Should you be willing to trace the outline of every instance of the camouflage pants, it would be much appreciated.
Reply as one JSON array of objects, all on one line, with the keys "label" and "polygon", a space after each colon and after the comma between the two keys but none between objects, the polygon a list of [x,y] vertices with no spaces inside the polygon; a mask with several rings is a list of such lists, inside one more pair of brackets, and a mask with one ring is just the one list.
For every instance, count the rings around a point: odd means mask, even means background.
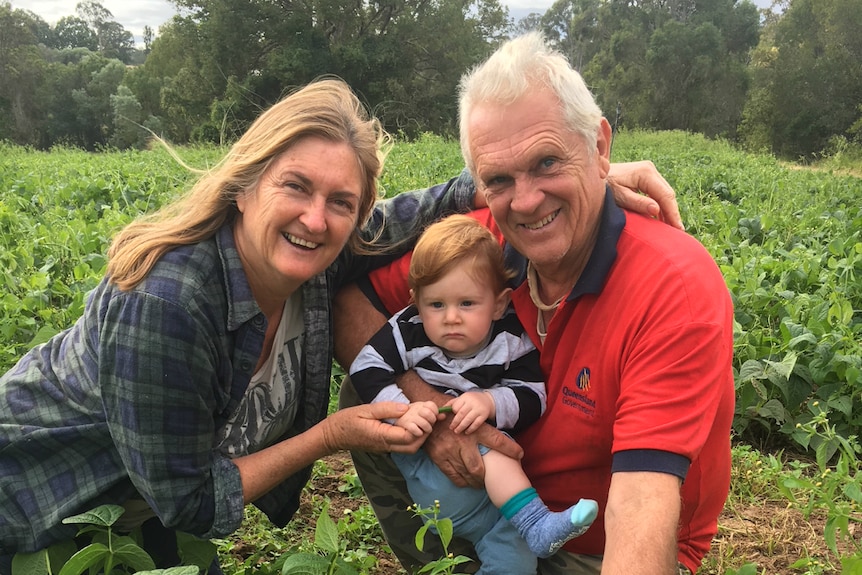
[{"label": "camouflage pants", "polygon": [[[357,474],[381,526],[385,538],[400,562],[408,572],[413,573],[431,561],[441,558],[444,554],[442,546],[435,535],[427,532],[422,553],[415,546],[415,535],[422,525],[422,520],[406,509],[414,503],[409,496],[406,484],[398,469],[388,454],[383,454],[353,451],[351,455]],[[579,555],[560,550],[553,557],[539,560],[538,575],[600,575],[602,556]],[[455,537],[449,547],[450,554],[472,557],[475,561],[467,566],[459,566],[462,572],[474,573],[479,567],[472,545],[465,540]],[[361,401],[348,377],[342,382],[339,398],[339,408],[358,405]],[[678,575],[691,575],[690,571],[680,563]]]}]

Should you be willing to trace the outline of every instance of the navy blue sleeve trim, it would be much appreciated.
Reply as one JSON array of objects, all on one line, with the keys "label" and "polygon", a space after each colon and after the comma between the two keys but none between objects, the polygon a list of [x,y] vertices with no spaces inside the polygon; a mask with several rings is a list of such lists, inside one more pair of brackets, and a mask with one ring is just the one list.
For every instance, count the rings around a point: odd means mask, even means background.
[{"label": "navy blue sleeve trim", "polygon": [[613,454],[612,473],[617,472],[645,471],[666,473],[677,476],[684,481],[690,466],[690,460],[682,455],[660,450],[641,449],[623,451]]}]

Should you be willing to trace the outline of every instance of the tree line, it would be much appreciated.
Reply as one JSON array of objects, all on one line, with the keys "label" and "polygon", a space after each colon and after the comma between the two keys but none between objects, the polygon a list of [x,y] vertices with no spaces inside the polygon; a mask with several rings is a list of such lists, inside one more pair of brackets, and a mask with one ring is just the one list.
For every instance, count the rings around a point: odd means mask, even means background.
[{"label": "tree line", "polygon": [[172,0],[179,13],[157,31],[145,29],[142,49],[101,3],[89,0],[78,4],[75,13],[50,26],[36,14],[0,2],[0,139],[38,148],[67,145],[90,149],[142,147],[153,132],[175,143],[233,141],[256,115],[290,90],[328,73],[345,78],[390,131],[410,138],[426,131],[449,136],[457,133],[457,83],[463,72],[489,55],[502,40],[530,29],[541,29],[583,74],[614,127],[683,130],[731,139],[757,150],[795,159],[818,154],[837,142],[862,140],[862,0],[778,0],[771,10],[759,10],[748,0],[559,0],[545,12],[514,21],[497,0]]}]

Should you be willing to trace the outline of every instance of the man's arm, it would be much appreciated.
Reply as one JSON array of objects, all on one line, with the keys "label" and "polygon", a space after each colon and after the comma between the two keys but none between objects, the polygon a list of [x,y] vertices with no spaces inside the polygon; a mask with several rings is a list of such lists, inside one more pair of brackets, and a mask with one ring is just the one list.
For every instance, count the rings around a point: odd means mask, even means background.
[{"label": "man's arm", "polygon": [[680,513],[680,480],[676,476],[658,472],[616,472],[612,476],[605,516],[606,541],[602,569],[602,575],[674,575],[678,574],[677,541]]},{"label": "man's arm", "polygon": [[[518,460],[523,454],[519,445],[487,423],[471,435],[456,434],[449,429],[452,415],[448,413],[447,418],[435,425],[434,430],[424,445],[426,452],[442,471],[459,486],[484,487],[484,468],[476,444],[480,443]],[[351,284],[341,289],[335,298],[333,308],[335,358],[344,367],[348,368],[364,345],[386,323],[386,317],[377,310],[356,285]],[[410,370],[398,379],[398,385],[411,401],[432,401],[442,406],[452,398],[435,390]]]}]

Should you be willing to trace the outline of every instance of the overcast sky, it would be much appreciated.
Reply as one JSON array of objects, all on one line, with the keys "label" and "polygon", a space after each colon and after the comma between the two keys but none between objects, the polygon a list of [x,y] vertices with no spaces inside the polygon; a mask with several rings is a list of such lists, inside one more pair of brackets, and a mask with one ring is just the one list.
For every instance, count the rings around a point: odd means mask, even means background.
[{"label": "overcast sky", "polygon": [[[100,0],[100,4],[112,13],[115,21],[134,34],[138,42],[141,42],[143,27],[149,25],[156,33],[160,25],[170,19],[176,12],[176,8],[167,0]],[[80,0],[10,0],[13,8],[27,9],[35,13],[52,25],[62,17],[75,15],[75,7]],[[508,6],[511,17],[518,19],[531,12],[543,12],[552,5],[554,0],[502,0],[502,4]]]},{"label": "overcast sky", "polygon": [[[115,20],[134,35],[138,43],[142,43],[142,33],[144,26],[148,25],[157,33],[160,26],[176,13],[176,8],[167,0],[100,0],[100,4],[112,13]],[[13,8],[27,9],[35,13],[53,26],[61,17],[75,15],[75,7],[80,0],[10,0]],[[501,0],[501,3],[509,8],[510,16],[517,21],[531,12],[542,13],[553,4],[554,0]],[[758,6],[765,7],[770,4],[770,0],[754,0]]]}]

